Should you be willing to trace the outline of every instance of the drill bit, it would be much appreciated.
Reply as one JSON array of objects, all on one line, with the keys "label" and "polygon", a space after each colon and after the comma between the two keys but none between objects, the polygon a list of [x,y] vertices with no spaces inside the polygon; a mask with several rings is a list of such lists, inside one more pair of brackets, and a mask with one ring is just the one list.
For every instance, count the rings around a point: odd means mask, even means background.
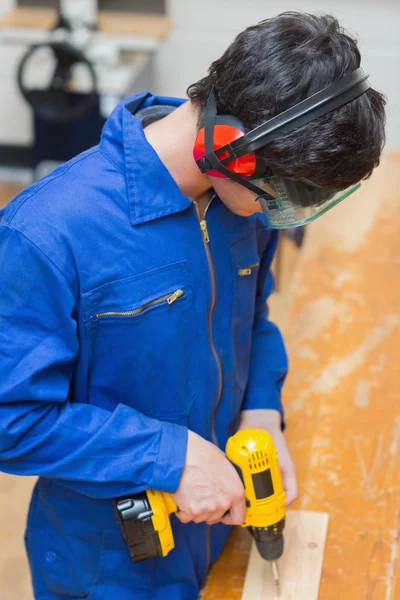
[{"label": "drill bit", "polygon": [[280,580],[278,564],[276,561],[272,561],[271,564],[273,577],[274,579],[277,591],[277,597],[280,598]]}]

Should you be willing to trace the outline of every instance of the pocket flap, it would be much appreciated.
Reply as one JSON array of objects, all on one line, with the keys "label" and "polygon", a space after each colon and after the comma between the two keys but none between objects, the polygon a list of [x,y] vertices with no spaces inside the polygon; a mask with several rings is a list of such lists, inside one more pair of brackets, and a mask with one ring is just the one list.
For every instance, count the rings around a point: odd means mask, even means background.
[{"label": "pocket flap", "polygon": [[257,270],[260,264],[260,258],[257,250],[257,246],[255,236],[251,236],[240,240],[239,240],[231,246],[231,250],[234,268],[236,277],[240,277],[250,275]]},{"label": "pocket flap", "polygon": [[82,303],[86,321],[93,319],[98,313],[124,310],[128,311],[133,310],[166,294],[175,292],[178,288],[187,287],[189,282],[189,273],[185,260],[148,271],[140,274],[110,282],[87,292],[82,295]]}]

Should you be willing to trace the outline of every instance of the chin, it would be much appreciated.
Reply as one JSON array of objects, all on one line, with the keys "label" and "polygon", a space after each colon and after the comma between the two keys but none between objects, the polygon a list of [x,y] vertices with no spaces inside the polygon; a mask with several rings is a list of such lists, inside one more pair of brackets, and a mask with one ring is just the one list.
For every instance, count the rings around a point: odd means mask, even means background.
[{"label": "chin", "polygon": [[249,217],[255,214],[256,214],[257,211],[248,211],[242,210],[238,209],[240,210],[233,210],[234,214],[244,217]]}]

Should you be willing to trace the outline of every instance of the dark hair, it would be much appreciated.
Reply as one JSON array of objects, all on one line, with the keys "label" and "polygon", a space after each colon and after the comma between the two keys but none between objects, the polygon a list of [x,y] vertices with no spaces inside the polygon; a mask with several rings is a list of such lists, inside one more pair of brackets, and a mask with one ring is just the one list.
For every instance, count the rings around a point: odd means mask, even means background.
[{"label": "dark hair", "polygon": [[[289,108],[360,66],[360,54],[356,41],[347,35],[333,16],[291,12],[286,12],[264,21],[241,32],[220,58],[211,64],[207,76],[190,86],[187,91],[189,98],[200,107],[199,127],[211,87],[215,88],[218,113],[236,115],[248,130]],[[378,164],[385,141],[385,97],[377,91],[371,89],[351,102],[268,144],[256,153],[265,160],[271,173],[293,179],[307,179],[325,187],[342,189],[370,176],[373,170]]]}]

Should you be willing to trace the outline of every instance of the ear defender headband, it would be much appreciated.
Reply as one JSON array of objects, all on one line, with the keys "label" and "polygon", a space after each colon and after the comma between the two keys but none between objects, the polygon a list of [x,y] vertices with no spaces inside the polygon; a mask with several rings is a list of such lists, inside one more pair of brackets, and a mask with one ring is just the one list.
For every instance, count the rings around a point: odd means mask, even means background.
[{"label": "ear defender headband", "polygon": [[254,193],[260,198],[272,200],[273,196],[251,181],[261,178],[266,175],[266,164],[256,156],[256,151],[279,137],[296,129],[352,101],[367,91],[371,86],[362,68],[347,74],[327,87],[250,131],[246,133],[243,123],[236,117],[229,115],[217,115],[217,107],[214,89],[211,90],[205,109],[204,126],[198,131],[193,150],[195,160],[201,172],[214,177],[229,178],[239,183]]}]

